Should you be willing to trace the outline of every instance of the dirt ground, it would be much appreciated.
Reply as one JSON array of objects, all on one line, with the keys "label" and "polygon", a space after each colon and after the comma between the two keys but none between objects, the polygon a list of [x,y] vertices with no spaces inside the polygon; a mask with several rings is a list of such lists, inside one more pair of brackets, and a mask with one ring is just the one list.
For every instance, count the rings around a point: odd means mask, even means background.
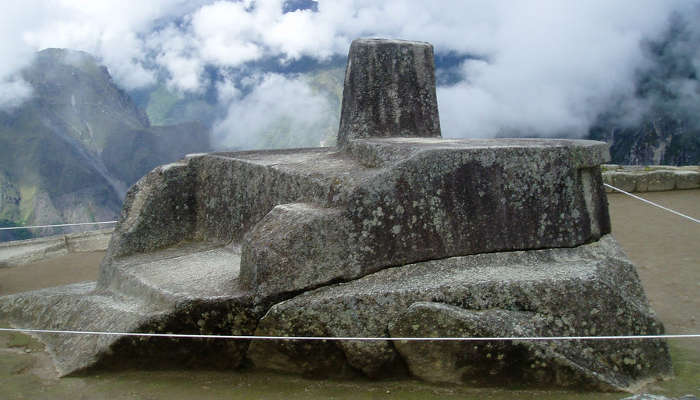
[{"label": "dirt ground", "polygon": [[[317,380],[256,372],[188,371],[128,371],[75,378],[57,379],[49,358],[40,343],[22,334],[0,332],[0,399],[104,399],[184,399],[198,397],[229,399],[259,398],[269,399],[350,398],[373,399],[386,398],[409,399],[443,398],[538,399],[620,399],[626,395],[561,391],[523,390],[516,388],[485,388],[443,385],[436,386],[414,381],[384,381],[380,382]],[[620,194],[609,194],[609,203],[614,235],[636,265],[651,304],[665,324],[667,333],[700,333],[700,225]],[[21,267],[0,269],[0,295],[80,281],[96,279],[97,269],[104,252],[85,254],[74,254]],[[675,339],[670,341],[676,378],[649,386],[645,391],[670,396],[689,394],[700,395],[700,339]],[[700,218],[700,190],[646,193],[641,196],[694,217]]]},{"label": "dirt ground", "polygon": [[[700,224],[685,219],[622,194],[608,195],[614,236],[625,250],[628,256],[636,265],[651,305],[664,322],[667,333],[700,333]],[[697,219],[700,218],[700,189],[686,191],[658,192],[639,194],[646,199],[656,202]],[[700,347],[700,340],[694,344]]]},{"label": "dirt ground", "polygon": [[104,256],[105,251],[86,253],[74,253],[14,268],[0,268],[0,296],[10,294],[84,281],[93,281],[97,279],[98,269],[100,262]]}]

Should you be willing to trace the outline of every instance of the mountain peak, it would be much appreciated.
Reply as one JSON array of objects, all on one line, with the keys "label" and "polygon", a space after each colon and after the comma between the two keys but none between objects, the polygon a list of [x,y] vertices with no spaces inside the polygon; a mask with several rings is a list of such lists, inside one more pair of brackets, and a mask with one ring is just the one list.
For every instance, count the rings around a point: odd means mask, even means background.
[{"label": "mountain peak", "polygon": [[84,73],[98,76],[103,79],[106,78],[111,80],[111,77],[106,67],[100,64],[98,59],[91,54],[83,51],[61,48],[48,48],[37,52],[32,67],[43,69],[55,69],[57,66],[72,67]]},{"label": "mountain peak", "polygon": [[22,71],[22,77],[32,86],[33,96],[16,109],[0,116],[0,176],[7,182],[0,187],[0,220],[19,225],[114,219],[120,208],[120,204],[128,186],[157,165],[173,161],[189,152],[209,151],[208,133],[205,127],[196,124],[152,128],[146,115],[112,79],[108,71],[97,58],[86,52],[66,49],[50,48],[38,52],[32,64]]}]

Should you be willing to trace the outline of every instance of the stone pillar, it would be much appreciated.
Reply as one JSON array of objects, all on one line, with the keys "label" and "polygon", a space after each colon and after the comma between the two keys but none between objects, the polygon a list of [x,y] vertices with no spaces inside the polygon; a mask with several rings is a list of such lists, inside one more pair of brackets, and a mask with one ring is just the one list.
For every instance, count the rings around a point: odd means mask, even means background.
[{"label": "stone pillar", "polygon": [[341,116],[338,137],[338,147],[344,147],[351,139],[375,137],[441,137],[435,86],[434,57],[433,48],[430,43],[381,39],[357,39],[352,42],[349,52],[345,78]]}]

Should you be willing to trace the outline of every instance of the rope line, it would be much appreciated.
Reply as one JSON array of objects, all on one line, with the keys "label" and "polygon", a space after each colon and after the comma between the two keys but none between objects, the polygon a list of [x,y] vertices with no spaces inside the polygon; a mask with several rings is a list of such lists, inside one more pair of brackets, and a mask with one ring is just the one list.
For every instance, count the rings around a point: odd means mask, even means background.
[{"label": "rope line", "polygon": [[15,328],[0,328],[0,331],[11,332],[65,334],[100,335],[105,336],[124,336],[178,338],[219,339],[248,340],[268,340],[323,341],[515,341],[578,340],[633,340],[656,339],[677,339],[700,338],[700,334],[678,334],[644,335],[595,336],[570,336],[534,337],[341,337],[299,336],[265,336],[243,335],[215,335],[193,334],[153,333],[123,332],[81,331],[67,330],[29,329]]},{"label": "rope line", "polygon": [[23,229],[44,228],[55,227],[78,226],[84,225],[107,224],[113,224],[117,222],[116,220],[114,221],[91,222],[77,223],[58,224],[48,225],[22,226],[14,227],[4,227],[0,228],[0,230],[8,230]]},{"label": "rope line", "polygon": [[606,183],[604,183],[604,186],[629,196],[646,203],[657,207],[682,217],[690,220],[696,223],[700,223],[700,220],[697,219],[658,204],[620,189]]}]

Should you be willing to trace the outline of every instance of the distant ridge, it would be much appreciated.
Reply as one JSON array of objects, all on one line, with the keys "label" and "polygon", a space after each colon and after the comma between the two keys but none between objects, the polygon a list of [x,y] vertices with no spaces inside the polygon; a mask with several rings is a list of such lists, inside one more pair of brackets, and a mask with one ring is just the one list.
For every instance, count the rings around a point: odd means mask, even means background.
[{"label": "distant ridge", "polygon": [[[197,122],[167,126],[152,127],[145,112],[137,107],[128,94],[114,83],[107,69],[88,53],[72,50],[51,48],[38,52],[32,64],[22,71],[22,76],[33,88],[33,96],[13,111],[0,111],[0,220],[5,225],[20,225],[94,221],[114,219],[118,213],[127,188],[155,166],[181,158],[187,152],[210,151],[208,129]],[[27,232],[3,235],[0,240],[27,238]]]}]

